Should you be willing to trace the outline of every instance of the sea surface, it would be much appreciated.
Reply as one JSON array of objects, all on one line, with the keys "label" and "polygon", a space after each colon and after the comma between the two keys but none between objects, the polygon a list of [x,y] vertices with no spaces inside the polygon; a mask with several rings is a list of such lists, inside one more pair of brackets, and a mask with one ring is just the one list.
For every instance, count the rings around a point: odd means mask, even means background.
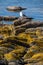
[{"label": "sea surface", "polygon": [[29,17],[33,17],[35,19],[33,20],[43,21],[43,0],[0,0],[0,16],[19,16],[19,13],[11,12],[7,11],[6,8],[6,7],[11,6],[17,6],[26,7],[28,9],[22,12]]}]

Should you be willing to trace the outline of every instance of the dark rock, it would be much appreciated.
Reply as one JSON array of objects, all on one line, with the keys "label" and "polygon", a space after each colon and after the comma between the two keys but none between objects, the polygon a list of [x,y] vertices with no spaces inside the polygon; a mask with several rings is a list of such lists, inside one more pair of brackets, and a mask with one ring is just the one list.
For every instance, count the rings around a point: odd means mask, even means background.
[{"label": "dark rock", "polygon": [[15,35],[19,34],[20,33],[25,32],[26,29],[24,28],[18,28],[20,29],[16,29],[15,32],[16,32]]},{"label": "dark rock", "polygon": [[30,28],[34,28],[42,26],[41,27],[43,26],[43,22],[26,22],[25,24],[18,26],[15,27],[15,29],[20,28],[27,28],[25,29]]},{"label": "dark rock", "polygon": [[26,16],[21,16],[23,17],[20,17],[16,20],[14,22],[14,26],[18,26],[26,23],[27,22],[31,22],[32,18],[30,18]]},{"label": "dark rock", "polygon": [[8,64],[7,60],[0,60],[0,65],[8,65]]}]

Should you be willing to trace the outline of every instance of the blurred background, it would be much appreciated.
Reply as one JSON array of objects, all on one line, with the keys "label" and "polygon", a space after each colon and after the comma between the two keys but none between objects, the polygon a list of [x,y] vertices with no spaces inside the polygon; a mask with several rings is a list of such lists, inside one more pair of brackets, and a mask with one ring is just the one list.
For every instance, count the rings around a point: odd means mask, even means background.
[{"label": "blurred background", "polygon": [[24,11],[24,15],[25,14],[29,17],[33,17],[35,19],[33,20],[43,21],[43,0],[0,0],[0,16],[8,16],[6,15],[13,16],[19,16],[19,14],[17,13],[7,11],[6,8],[8,6],[19,6],[26,7],[28,9]]}]

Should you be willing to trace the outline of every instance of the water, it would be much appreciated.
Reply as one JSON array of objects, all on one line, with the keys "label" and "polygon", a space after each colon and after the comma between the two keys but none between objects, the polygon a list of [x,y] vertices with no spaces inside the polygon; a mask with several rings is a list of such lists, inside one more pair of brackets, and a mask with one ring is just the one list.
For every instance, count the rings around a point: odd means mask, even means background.
[{"label": "water", "polygon": [[28,9],[24,11],[24,15],[25,14],[30,17],[32,17],[36,20],[43,21],[43,0],[0,0],[0,16],[5,16],[3,15],[8,16],[6,15],[13,16],[19,16],[19,13],[9,12],[6,10],[6,7],[9,6],[19,6],[26,7]]}]

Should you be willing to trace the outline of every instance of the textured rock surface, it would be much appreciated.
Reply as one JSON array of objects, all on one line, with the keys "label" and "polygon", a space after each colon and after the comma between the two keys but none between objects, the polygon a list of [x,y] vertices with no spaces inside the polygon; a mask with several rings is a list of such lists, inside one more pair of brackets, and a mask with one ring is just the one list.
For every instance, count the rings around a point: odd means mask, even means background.
[{"label": "textured rock surface", "polygon": [[[6,59],[6,60],[8,64],[9,65],[43,65],[43,23],[41,22],[30,22],[33,20],[28,19],[30,18],[24,17],[22,18],[18,18],[18,19],[14,21],[14,25],[6,25],[0,26],[0,62],[2,59]],[[33,29],[32,27],[33,25]],[[1,61],[0,63],[1,65]]]}]

